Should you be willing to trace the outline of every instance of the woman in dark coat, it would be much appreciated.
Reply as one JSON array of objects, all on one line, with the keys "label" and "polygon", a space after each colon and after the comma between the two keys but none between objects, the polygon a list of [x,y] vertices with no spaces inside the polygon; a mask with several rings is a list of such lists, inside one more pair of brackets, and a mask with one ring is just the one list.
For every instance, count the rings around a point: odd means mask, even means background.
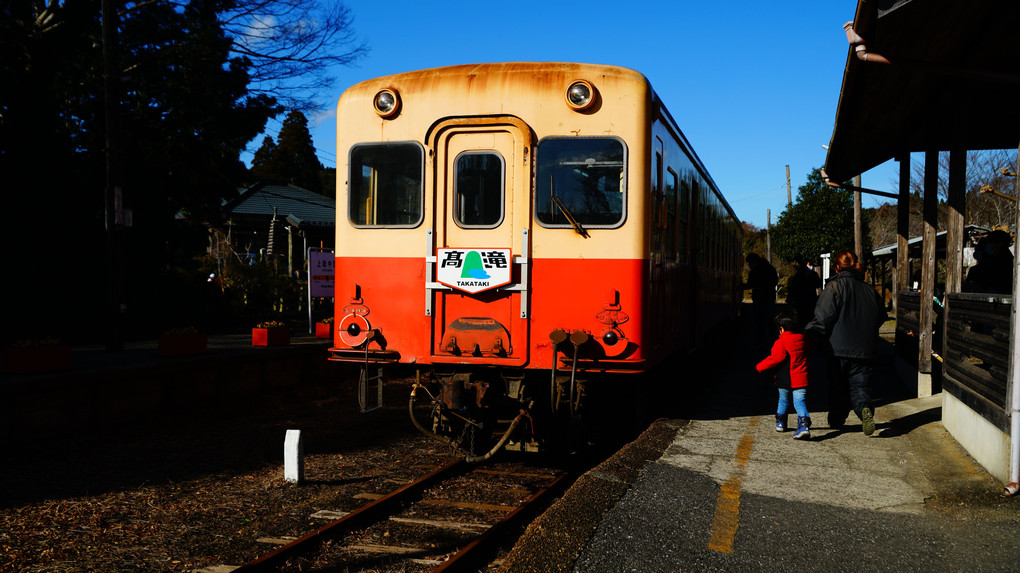
[{"label": "woman in dark coat", "polygon": [[813,319],[806,325],[805,332],[815,339],[827,339],[831,350],[828,371],[830,409],[828,415],[829,427],[842,428],[851,408],[861,420],[865,435],[872,435],[875,428],[873,407],[870,395],[870,387],[879,329],[887,317],[883,303],[874,289],[863,281],[864,271],[855,254],[849,251],[838,253],[834,260],[838,275],[824,287],[815,308]]}]

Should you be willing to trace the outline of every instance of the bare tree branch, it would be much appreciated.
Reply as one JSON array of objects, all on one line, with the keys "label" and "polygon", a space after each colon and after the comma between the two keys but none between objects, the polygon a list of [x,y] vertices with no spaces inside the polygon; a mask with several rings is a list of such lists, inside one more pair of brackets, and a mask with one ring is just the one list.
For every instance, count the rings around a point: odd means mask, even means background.
[{"label": "bare tree branch", "polygon": [[315,107],[316,92],[333,86],[334,78],[329,74],[333,67],[351,65],[368,52],[367,43],[356,35],[353,28],[353,14],[343,3],[317,0],[239,0],[233,9],[222,14],[220,19],[226,32],[232,40],[234,53],[248,61],[252,93],[273,95],[288,107],[307,110]]}]

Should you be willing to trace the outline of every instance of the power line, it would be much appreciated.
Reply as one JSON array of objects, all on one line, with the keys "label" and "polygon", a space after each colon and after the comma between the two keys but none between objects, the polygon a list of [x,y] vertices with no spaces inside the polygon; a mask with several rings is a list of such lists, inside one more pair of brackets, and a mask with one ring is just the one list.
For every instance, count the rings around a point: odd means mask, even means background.
[{"label": "power line", "polygon": [[[312,147],[320,161],[326,167],[336,168],[336,155],[331,150],[325,149],[315,146],[313,141]],[[283,121],[271,116],[269,120],[277,123],[281,126],[273,131],[267,126],[260,135],[272,137],[275,140],[279,141],[279,133],[282,128]]]},{"label": "power line", "polygon": [[728,200],[732,203],[752,199],[758,197],[778,191],[785,187],[785,182],[775,188],[748,195],[736,197],[730,200]]}]

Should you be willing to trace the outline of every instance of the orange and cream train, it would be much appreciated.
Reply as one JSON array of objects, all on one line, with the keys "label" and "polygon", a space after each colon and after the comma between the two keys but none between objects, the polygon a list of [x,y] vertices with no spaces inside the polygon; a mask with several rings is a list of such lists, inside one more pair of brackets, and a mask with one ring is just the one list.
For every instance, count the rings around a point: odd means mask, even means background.
[{"label": "orange and cream train", "polygon": [[[636,374],[646,372],[675,352],[695,347],[709,330],[734,316],[741,298],[742,232],[737,218],[644,75],[621,67],[566,63],[504,63],[456,66],[403,73],[360,82],[340,96],[337,117],[336,333],[330,359],[364,364],[362,382],[381,365],[407,365],[418,371],[411,398],[412,417],[420,428],[475,454],[505,449],[533,450],[556,438],[549,434],[581,416],[592,396],[625,396]],[[417,420],[414,405],[432,403],[431,419]]]}]

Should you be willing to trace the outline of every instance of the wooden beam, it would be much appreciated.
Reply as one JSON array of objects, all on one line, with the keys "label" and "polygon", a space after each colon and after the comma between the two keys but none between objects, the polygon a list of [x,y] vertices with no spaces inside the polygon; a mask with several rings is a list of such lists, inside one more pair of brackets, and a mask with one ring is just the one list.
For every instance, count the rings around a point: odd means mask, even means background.
[{"label": "wooden beam", "polygon": [[966,162],[966,149],[955,149],[950,152],[950,160],[947,207],[948,206],[946,254],[946,282],[945,289],[947,294],[961,292],[963,276],[963,246],[964,238],[963,233],[966,210],[966,193],[965,184],[967,163]]},{"label": "wooden beam", "polygon": [[862,219],[861,192],[859,191],[861,183],[861,175],[858,175],[853,178],[855,190],[853,191],[854,223],[855,253],[859,261],[863,261],[863,256]]},{"label": "wooden beam", "polygon": [[909,238],[910,190],[910,154],[906,153],[898,158],[900,164],[897,209],[897,249],[894,271],[893,300],[894,312],[898,317],[899,299],[899,291],[908,290],[910,281],[908,242]]},{"label": "wooden beam", "polygon": [[[932,338],[934,285],[936,277],[935,270],[938,192],[938,150],[930,150],[925,153],[923,204],[923,212],[920,309],[918,361],[918,371],[923,374],[930,374],[932,370]],[[923,397],[931,394],[930,379],[927,388],[923,388],[919,379],[918,396]]]},{"label": "wooden beam", "polygon": [[[945,292],[943,296],[942,347],[936,351],[943,357],[944,363],[956,359],[949,357],[948,347],[949,335],[948,329],[950,308],[949,294],[961,292],[963,276],[963,259],[964,227],[966,211],[966,191],[965,187],[967,160],[966,149],[957,147],[950,151],[948,190],[947,197],[947,227],[945,263],[946,267],[946,277]],[[952,367],[952,364],[943,367],[943,372]]]}]

